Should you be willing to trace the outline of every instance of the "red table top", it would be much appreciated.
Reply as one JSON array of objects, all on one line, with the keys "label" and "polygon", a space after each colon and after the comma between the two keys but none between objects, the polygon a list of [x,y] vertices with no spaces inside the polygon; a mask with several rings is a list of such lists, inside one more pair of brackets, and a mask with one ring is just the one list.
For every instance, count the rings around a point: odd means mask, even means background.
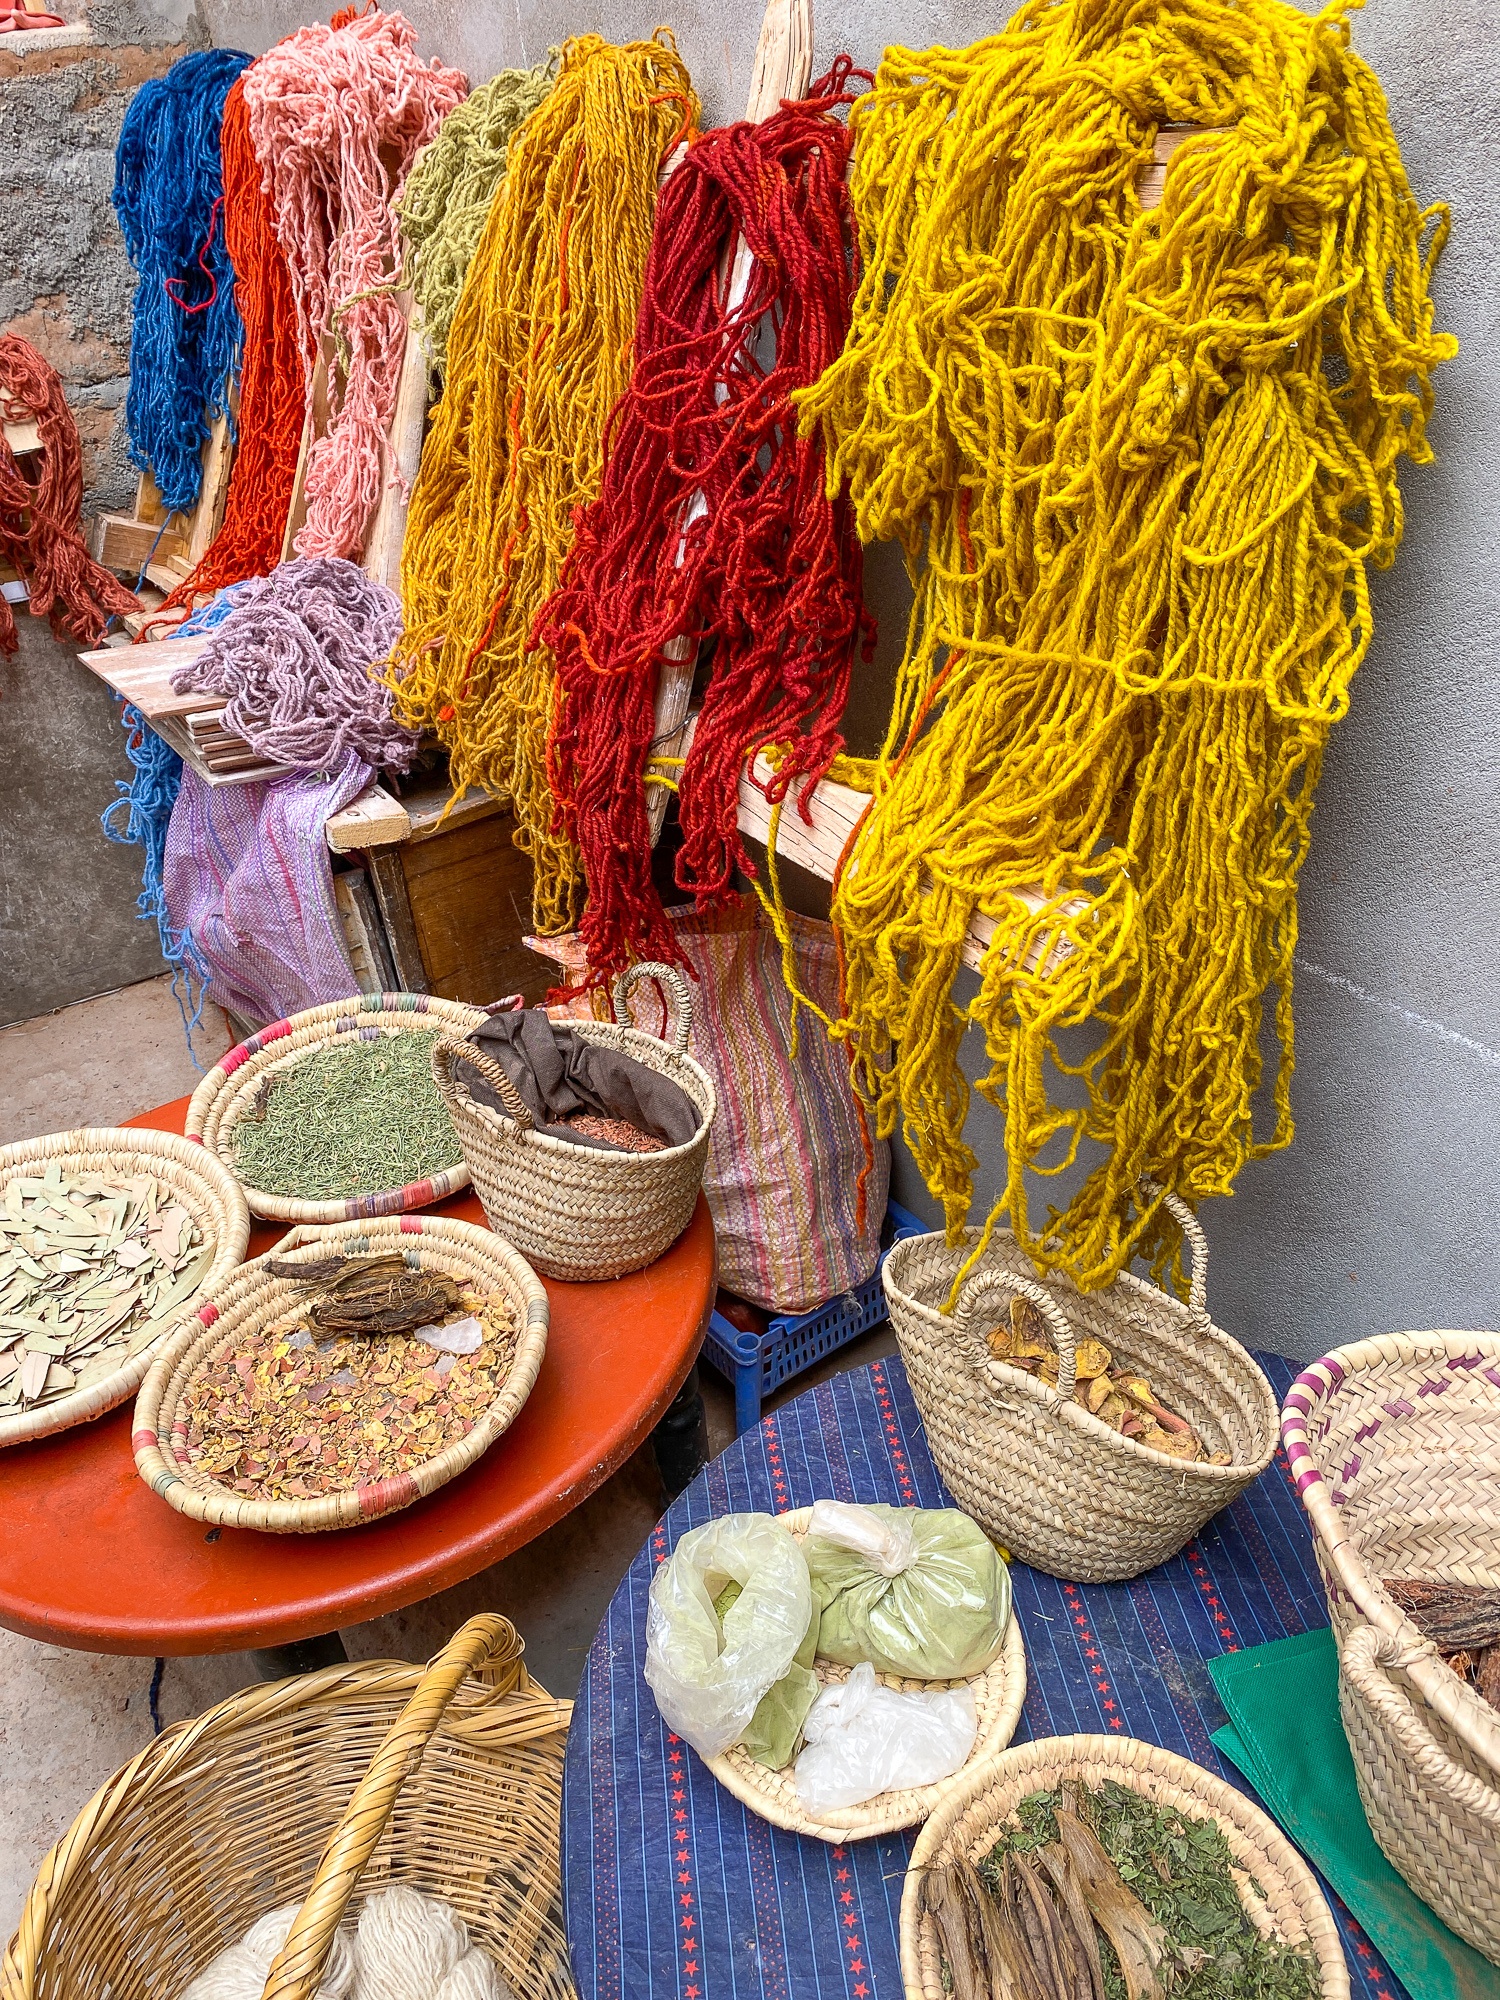
[{"label": "red table top", "polygon": [[[512,1426],[469,1471],[410,1508],[359,1528],[303,1536],[208,1528],[173,1511],[136,1473],[130,1442],[133,1401],[91,1423],[0,1452],[0,1624],[36,1639],[78,1649],[130,1655],[190,1655],[282,1645],[389,1613],[465,1580],[525,1544],[582,1502],[644,1441],[690,1371],[712,1306],[715,1284],[714,1228],[701,1195],[690,1227],[658,1263],[620,1280],[587,1285],[545,1281],[551,1307],[548,1347],[537,1381]],[[181,1132],[189,1099],[183,1098],[129,1123]],[[485,1225],[479,1201],[466,1190],[434,1211]],[[252,1229],[248,1255],[261,1255],[285,1232],[276,1224]]]}]

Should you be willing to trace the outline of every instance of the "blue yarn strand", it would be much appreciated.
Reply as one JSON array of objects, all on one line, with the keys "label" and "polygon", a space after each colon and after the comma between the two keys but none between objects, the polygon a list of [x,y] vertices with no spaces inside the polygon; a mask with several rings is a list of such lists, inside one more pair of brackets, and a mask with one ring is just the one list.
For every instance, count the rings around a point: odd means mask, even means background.
[{"label": "blue yarn strand", "polygon": [[225,97],[251,57],[234,50],[209,50],[184,55],[163,77],[142,84],[126,112],[117,149],[113,201],[129,256],[139,275],[135,300],[126,417],[133,463],[152,476],[168,512],[190,512],[201,492],[201,451],[216,418],[226,411],[230,379],[237,367],[244,333],[234,294],[234,274],[225,243],[220,135]]}]

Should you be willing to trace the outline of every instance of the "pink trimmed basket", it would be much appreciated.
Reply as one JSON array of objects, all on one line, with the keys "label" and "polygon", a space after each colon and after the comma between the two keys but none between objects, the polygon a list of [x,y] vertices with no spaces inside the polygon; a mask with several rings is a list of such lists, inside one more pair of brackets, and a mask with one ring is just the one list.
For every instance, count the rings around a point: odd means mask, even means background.
[{"label": "pink trimmed basket", "polygon": [[455,1165],[427,1179],[401,1187],[332,1200],[303,1200],[250,1187],[236,1167],[234,1137],[237,1124],[252,1113],[263,1084],[280,1071],[350,1034],[367,1041],[403,1032],[436,1032],[449,1037],[464,1037],[486,1018],[484,1010],[420,993],[357,994],[272,1023],[229,1052],[199,1085],[190,1102],[185,1129],[188,1138],[202,1144],[237,1177],[253,1214],[280,1221],[321,1224],[373,1219],[428,1206],[469,1185],[470,1177],[455,1133]]},{"label": "pink trimmed basket", "polygon": [[[135,1408],[132,1443],[137,1469],[152,1489],[180,1513],[211,1524],[280,1533],[306,1533],[349,1527],[398,1511],[446,1483],[473,1464],[507,1429],[530,1393],[545,1354],[549,1324],[548,1296],[536,1274],[513,1247],[487,1229],[450,1218],[406,1215],[366,1224],[347,1222],[325,1229],[296,1228],[266,1256],[241,1266],[164,1346],[143,1383]],[[401,1251],[412,1268],[438,1269],[481,1293],[504,1292],[515,1316],[509,1367],[488,1410],[465,1436],[421,1464],[375,1482],[306,1500],[263,1500],[236,1493],[215,1477],[197,1470],[188,1458],[186,1425],[178,1411],[193,1375],[233,1335],[243,1340],[284,1317],[303,1292],[295,1278],[272,1276],[268,1262],[315,1263],[335,1253],[358,1256]],[[371,1357],[378,1361],[381,1343],[375,1341]]]},{"label": "pink trimmed basket", "polygon": [[1500,1965],[1500,1714],[1451,1669],[1384,1587],[1386,1578],[1421,1578],[1500,1588],[1500,1333],[1437,1331],[1378,1336],[1337,1349],[1302,1372],[1286,1396],[1281,1429],[1290,1470],[1309,1517],[1339,1653],[1341,1712],[1370,1829],[1392,1864],[1458,1935]]}]

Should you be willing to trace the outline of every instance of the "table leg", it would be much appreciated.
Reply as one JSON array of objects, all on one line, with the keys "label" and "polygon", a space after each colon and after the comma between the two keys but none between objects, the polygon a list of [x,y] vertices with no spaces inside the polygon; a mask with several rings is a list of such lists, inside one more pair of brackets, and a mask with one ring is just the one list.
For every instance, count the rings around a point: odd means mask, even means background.
[{"label": "table leg", "polygon": [[688,1486],[708,1459],[706,1414],[701,1392],[698,1367],[696,1362],[681,1388],[652,1433],[652,1445],[658,1469],[669,1498],[673,1500]]},{"label": "table leg", "polygon": [[339,1634],[335,1632],[281,1646],[251,1650],[250,1657],[258,1676],[265,1681],[278,1680],[295,1674],[312,1672],[330,1665],[345,1663],[349,1657]]}]

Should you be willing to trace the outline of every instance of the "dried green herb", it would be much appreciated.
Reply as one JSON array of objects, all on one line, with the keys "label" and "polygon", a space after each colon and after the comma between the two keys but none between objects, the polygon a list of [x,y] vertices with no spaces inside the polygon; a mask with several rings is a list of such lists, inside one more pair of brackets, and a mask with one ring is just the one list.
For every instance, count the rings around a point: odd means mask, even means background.
[{"label": "dried green herb", "polygon": [[456,1166],[462,1157],[456,1135],[431,1073],[431,1049],[440,1031],[391,1030],[370,1041],[350,1039],[316,1050],[265,1079],[256,1107],[233,1128],[234,1167],[247,1185],[265,1192],[308,1200],[332,1200],[396,1189]]},{"label": "dried green herb", "polygon": [[[1233,1876],[1233,1856],[1217,1823],[1158,1807],[1130,1787],[1107,1781],[1097,1790],[1075,1785],[1031,1795],[1017,1807],[1017,1828],[1005,1834],[978,1868],[994,1898],[1008,1907],[1014,1896],[1006,1871],[1007,1858],[1050,1853],[1054,1862],[1071,1810],[1108,1856],[1124,1885],[1166,1936],[1168,1951],[1155,1975],[1159,1990],[1178,2000],[1315,2000],[1320,1981],[1315,1961],[1298,1949],[1261,1935],[1246,1916]],[[1129,1984],[1108,1936],[1098,1939],[1106,2000],[1122,2000],[1144,1975],[1140,1965]]]}]

